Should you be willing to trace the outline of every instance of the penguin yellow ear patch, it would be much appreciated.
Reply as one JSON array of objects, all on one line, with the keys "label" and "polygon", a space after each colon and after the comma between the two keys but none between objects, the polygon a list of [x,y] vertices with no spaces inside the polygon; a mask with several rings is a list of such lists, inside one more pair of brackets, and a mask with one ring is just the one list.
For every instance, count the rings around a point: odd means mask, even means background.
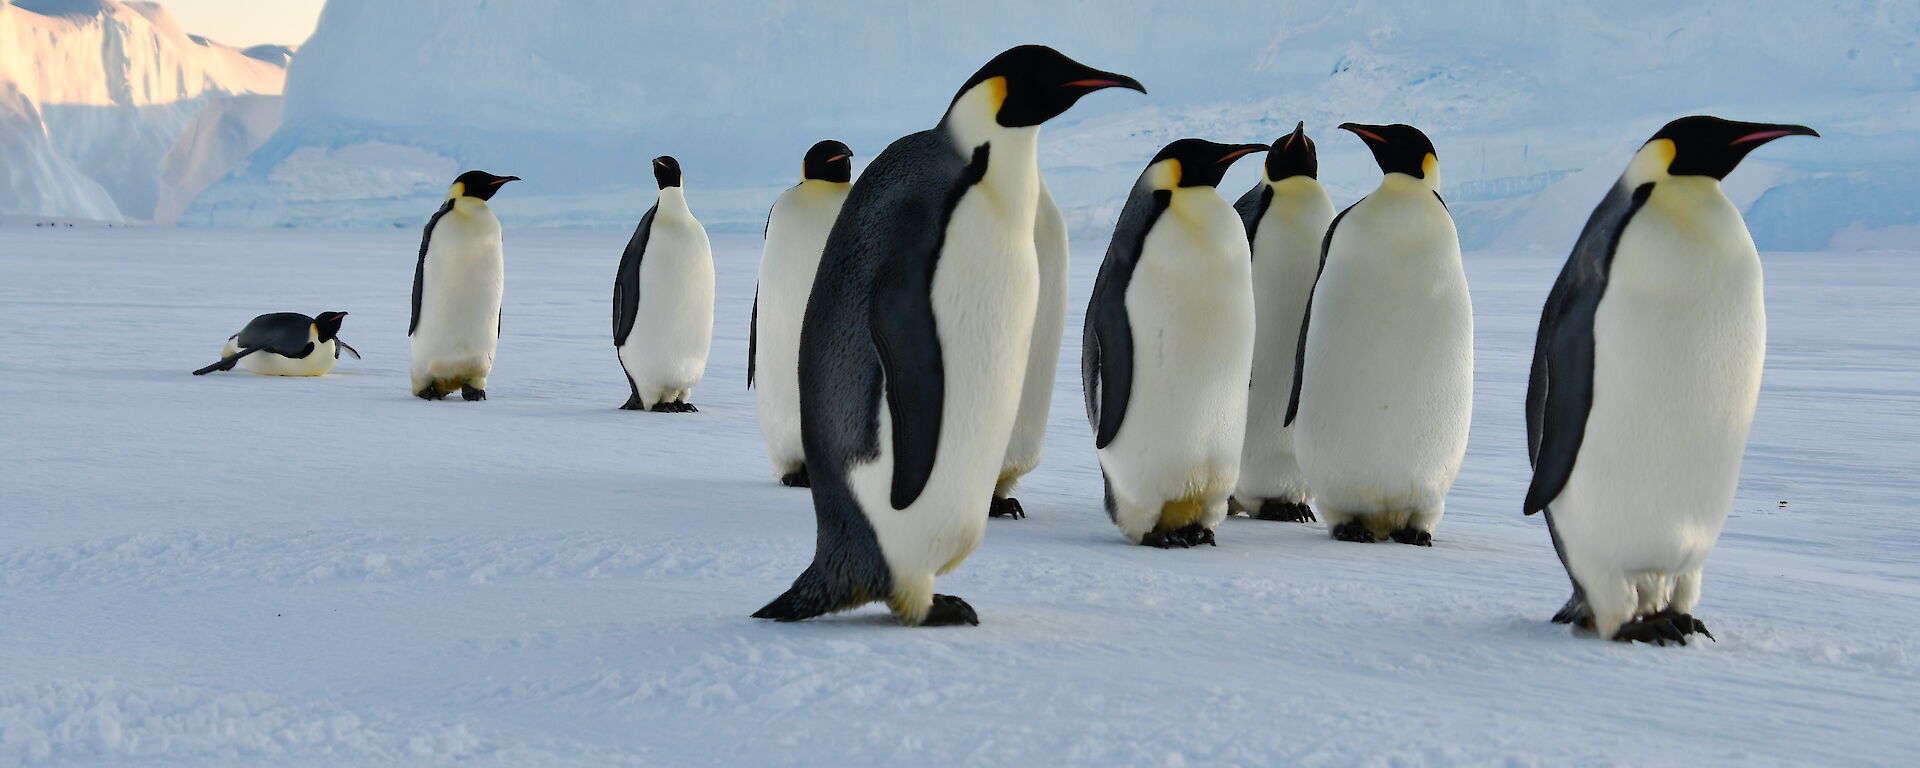
[{"label": "penguin yellow ear patch", "polygon": [[448,197],[451,198],[457,198],[465,195],[465,183],[456,181],[451,186]]},{"label": "penguin yellow ear patch", "polygon": [[1423,176],[1429,178],[1433,177],[1435,173],[1437,164],[1437,156],[1429,151],[1423,158],[1421,166]]}]

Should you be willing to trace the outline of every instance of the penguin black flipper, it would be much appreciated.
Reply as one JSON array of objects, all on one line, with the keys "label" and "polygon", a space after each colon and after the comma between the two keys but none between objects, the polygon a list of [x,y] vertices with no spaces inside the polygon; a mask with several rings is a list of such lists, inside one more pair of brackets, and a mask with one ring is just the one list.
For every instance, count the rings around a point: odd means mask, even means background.
[{"label": "penguin black flipper", "polygon": [[1258,227],[1273,199],[1273,189],[1269,184],[1262,182],[1242,195],[1234,204],[1234,208],[1241,218],[1250,244],[1255,240]]},{"label": "penguin black flipper", "polygon": [[1613,256],[1623,230],[1652,192],[1652,183],[1631,189],[1619,183],[1592,213],[1546,301],[1537,334],[1527,397],[1528,449],[1534,473],[1523,505],[1527,515],[1542,510],[1563,490],[1577,457],[1592,402],[1595,313],[1604,293]]},{"label": "penguin black flipper", "polygon": [[613,332],[615,347],[625,345],[637,316],[640,297],[640,270],[646,247],[650,238],[651,227],[658,209],[657,202],[642,218],[624,251],[617,272],[614,294]]},{"label": "penguin black flipper", "polygon": [[336,337],[334,341],[336,345],[335,354],[335,358],[338,359],[342,350],[352,355],[355,360],[362,359],[361,355],[357,350],[343,341]]},{"label": "penguin black flipper", "polygon": [[1315,283],[1310,289],[1305,307],[1297,344],[1292,387],[1286,414],[1282,426],[1291,426],[1298,414],[1302,386],[1308,331],[1312,314],[1313,296],[1319,277],[1324,271],[1334,233],[1344,217],[1364,200],[1364,198],[1339,213],[1331,222],[1323,239],[1319,265],[1316,272]]},{"label": "penguin black flipper", "polygon": [[1148,236],[1155,222],[1171,203],[1171,191],[1156,190],[1144,183],[1136,185],[1119,217],[1090,300],[1083,335],[1082,370],[1089,417],[1096,429],[1096,449],[1105,448],[1121,428],[1129,405],[1134,370],[1132,329],[1124,298]]},{"label": "penguin black flipper", "polygon": [[[963,166],[951,152],[939,153],[955,166],[950,184],[930,184],[925,190],[944,195],[944,199],[927,194],[910,195],[921,199],[896,204],[926,217],[925,230],[910,239],[897,235],[889,244],[895,252],[879,265],[872,278],[871,305],[868,312],[869,331],[879,359],[891,420],[894,470],[889,503],[897,510],[907,509],[920,495],[932,475],[941,433],[945,395],[944,362],[932,304],[932,282],[953,210],[967,190],[985,176],[990,149],[983,143]],[[895,209],[887,221],[894,228],[915,217]]]},{"label": "penguin black flipper", "polygon": [[757,321],[758,299],[758,288],[757,283],[750,317],[750,324],[749,345],[747,367],[747,388],[753,388],[755,380],[757,352]]},{"label": "penguin black flipper", "polygon": [[412,291],[412,305],[408,336],[412,336],[417,329],[421,311],[424,288],[424,267],[433,231],[440,219],[452,210],[456,201],[450,197],[430,218],[423,230],[423,235],[419,251]]}]

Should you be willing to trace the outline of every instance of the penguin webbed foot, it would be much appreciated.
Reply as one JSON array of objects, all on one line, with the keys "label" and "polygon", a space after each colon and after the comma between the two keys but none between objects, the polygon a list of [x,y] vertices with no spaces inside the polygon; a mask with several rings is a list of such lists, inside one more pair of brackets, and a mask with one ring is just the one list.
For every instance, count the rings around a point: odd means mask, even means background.
[{"label": "penguin webbed foot", "polygon": [[461,389],[461,395],[464,400],[472,402],[485,401],[487,397],[485,390],[463,385]]},{"label": "penguin webbed foot", "polygon": [[1430,532],[1409,527],[1395,530],[1388,534],[1389,538],[1398,543],[1424,547],[1432,547],[1432,536]]},{"label": "penguin webbed foot", "polygon": [[444,400],[445,394],[435,385],[431,384],[415,393],[415,396],[424,400],[433,401]]},{"label": "penguin webbed foot", "polygon": [[1717,639],[1711,633],[1703,622],[1690,614],[1677,612],[1670,609],[1648,616],[1647,620],[1663,619],[1669,622],[1684,635],[1697,634],[1701,635],[1717,643]]},{"label": "penguin webbed foot", "polygon": [[810,477],[804,465],[799,469],[787,473],[780,478],[780,482],[783,486],[793,488],[811,488]]},{"label": "penguin webbed foot", "polygon": [[1025,519],[1027,516],[1022,505],[1017,499],[1010,497],[991,499],[988,515],[993,518],[1003,517],[1015,520]]},{"label": "penguin webbed foot", "polygon": [[665,413],[674,412],[673,408],[673,404],[664,401],[657,402],[647,409],[649,412],[658,413]]},{"label": "penguin webbed foot", "polygon": [[1362,543],[1372,543],[1376,540],[1371,530],[1361,521],[1354,519],[1335,526],[1330,531],[1332,538],[1339,541]]},{"label": "penguin webbed foot", "polygon": [[1166,531],[1154,530],[1142,536],[1141,545],[1164,549],[1173,548],[1190,548],[1202,545],[1217,546],[1214,531],[1195,523],[1176,529]]},{"label": "penguin webbed foot", "polygon": [[1316,522],[1317,518],[1305,502],[1284,502],[1276,500],[1267,500],[1251,515],[1254,519],[1297,523]]},{"label": "penguin webbed foot", "polygon": [[1612,639],[1618,642],[1643,642],[1660,646],[1664,646],[1671,642],[1682,646],[1686,645],[1685,635],[1676,624],[1666,618],[1654,616],[1648,616],[1622,625],[1616,632]]},{"label": "penguin webbed foot", "polygon": [[977,626],[979,622],[977,613],[967,602],[956,596],[936,594],[932,596],[932,604],[920,626],[953,626],[960,625]]},{"label": "penguin webbed foot", "polygon": [[687,402],[675,402],[676,412],[689,413],[696,413],[700,410],[692,404]]}]

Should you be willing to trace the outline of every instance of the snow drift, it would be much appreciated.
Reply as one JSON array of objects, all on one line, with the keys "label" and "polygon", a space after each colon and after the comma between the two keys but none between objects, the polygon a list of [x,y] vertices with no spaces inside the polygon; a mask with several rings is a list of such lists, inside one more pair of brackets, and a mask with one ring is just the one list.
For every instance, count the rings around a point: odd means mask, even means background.
[{"label": "snow drift", "polygon": [[[270,135],[278,123],[278,100],[292,48],[264,45],[243,50],[185,33],[158,3],[97,0],[0,0],[0,213],[116,221],[170,219],[203,188],[228,171]],[[236,102],[243,94],[270,97]],[[176,146],[187,135],[190,146]]]}]

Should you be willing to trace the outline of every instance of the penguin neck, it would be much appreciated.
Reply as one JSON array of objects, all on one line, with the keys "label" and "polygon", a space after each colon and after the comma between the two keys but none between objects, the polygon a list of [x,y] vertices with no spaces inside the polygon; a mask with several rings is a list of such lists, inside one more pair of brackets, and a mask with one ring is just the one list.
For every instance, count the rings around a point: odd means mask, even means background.
[{"label": "penguin neck", "polygon": [[485,213],[490,214],[490,208],[486,201],[479,198],[464,195],[460,195],[453,198],[454,202],[454,211],[463,215],[473,215]]},{"label": "penguin neck", "polygon": [[1438,193],[1438,175],[1436,169],[1425,174],[1424,178],[1418,178],[1401,172],[1390,172],[1385,175],[1375,194],[1380,195],[1410,195],[1429,197]]},{"label": "penguin neck", "polygon": [[692,216],[685,200],[684,187],[677,185],[660,189],[657,204],[656,218],[665,217],[683,218]]},{"label": "penguin neck", "polygon": [[1037,199],[1038,176],[1037,163],[1038,126],[1008,127],[1000,124],[997,115],[1006,95],[1004,84],[1000,78],[994,78],[973,87],[956,99],[942,120],[939,128],[951,142],[954,150],[965,160],[971,160],[980,146],[988,146],[987,171],[979,183],[996,192],[996,196],[1019,208],[1030,208]]}]

